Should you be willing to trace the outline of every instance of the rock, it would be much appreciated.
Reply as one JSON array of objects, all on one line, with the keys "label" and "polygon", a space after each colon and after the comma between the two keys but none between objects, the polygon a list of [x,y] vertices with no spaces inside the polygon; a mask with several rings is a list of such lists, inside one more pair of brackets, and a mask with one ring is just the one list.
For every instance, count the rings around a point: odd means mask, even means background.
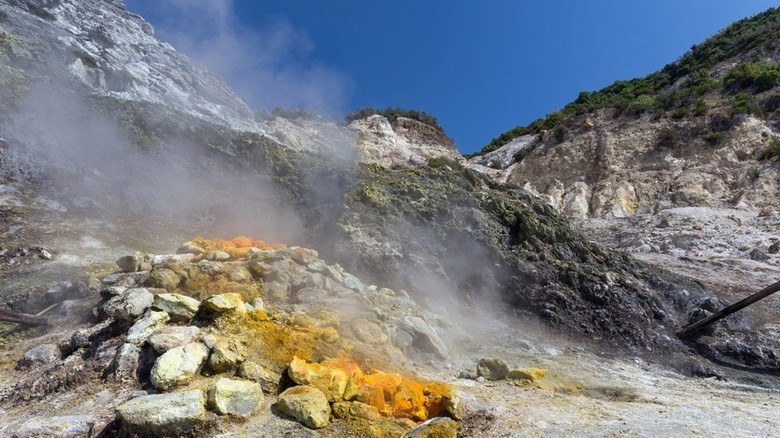
[{"label": "rock", "polygon": [[520,380],[525,380],[533,382],[542,378],[547,374],[544,369],[536,368],[518,368],[510,371],[507,376],[509,379]]},{"label": "rock", "polygon": [[105,370],[107,374],[113,374],[118,380],[135,380],[136,374],[140,361],[140,349],[135,344],[129,343],[124,343],[117,351],[113,359]]},{"label": "rock", "polygon": [[152,385],[159,390],[166,390],[176,385],[184,384],[197,374],[207,357],[209,352],[206,346],[198,342],[193,342],[183,346],[172,348],[159,357],[156,361],[152,369],[150,377]]},{"label": "rock", "polygon": [[457,423],[452,419],[444,417],[436,417],[428,420],[416,427],[406,433],[402,438],[457,438]]},{"label": "rock", "polygon": [[340,419],[345,419],[348,417],[350,408],[352,403],[344,401],[332,403],[331,408],[332,413],[335,418]]},{"label": "rock", "polygon": [[182,279],[173,270],[166,268],[156,268],[151,273],[149,277],[146,281],[146,286],[155,288],[159,288],[171,291],[177,288]]},{"label": "rock", "polygon": [[127,336],[127,342],[139,345],[143,344],[152,334],[154,332],[170,320],[168,313],[161,311],[151,310],[151,309],[146,312],[142,318],[138,319],[128,331]]},{"label": "rock", "polygon": [[751,260],[758,261],[765,261],[769,259],[770,258],[765,251],[764,251],[760,248],[755,248],[749,253],[749,257]]},{"label": "rock", "polygon": [[111,337],[111,326],[112,320],[106,320],[95,325],[90,326],[74,331],[68,339],[60,343],[59,348],[62,355],[67,356],[77,349],[89,347],[94,343],[98,344]]},{"label": "rock", "polygon": [[45,260],[51,260],[52,258],[52,253],[45,249],[41,249],[39,255],[39,257]]},{"label": "rock", "polygon": [[118,418],[121,422],[123,430],[132,436],[188,436],[204,425],[206,420],[205,398],[201,390],[193,390],[191,391],[149,395],[138,397],[128,401],[117,407],[116,412]]},{"label": "rock", "polygon": [[154,349],[158,354],[162,354],[171,349],[188,344],[196,340],[200,332],[200,328],[193,326],[165,326],[159,328],[153,332],[147,341]]},{"label": "rock", "polygon": [[153,294],[144,288],[130,288],[120,295],[110,299],[102,305],[102,310],[106,315],[120,321],[130,322],[134,321],[143,314],[150,306],[154,298]]},{"label": "rock", "polygon": [[346,272],[342,274],[343,279],[342,284],[346,287],[355,291],[361,293],[365,290],[365,287],[359,279],[353,275]]},{"label": "rock", "polygon": [[777,254],[780,250],[780,240],[778,240],[770,245],[766,251],[770,254]]},{"label": "rock", "polygon": [[506,378],[510,371],[507,363],[503,360],[499,358],[492,358],[488,359],[481,359],[477,366],[477,374],[482,377],[488,380],[500,380]]},{"label": "rock", "polygon": [[344,277],[338,265],[332,266],[326,266],[325,270],[325,274],[330,278],[338,283],[343,283]]},{"label": "rock", "polygon": [[308,265],[318,258],[318,252],[314,250],[300,247],[291,247],[288,249],[291,259],[298,263],[305,266]]},{"label": "rock", "polygon": [[186,242],[179,247],[176,252],[177,255],[182,254],[199,254],[203,252],[201,248],[193,242]]},{"label": "rock", "polygon": [[349,410],[349,414],[354,417],[366,419],[371,420],[376,420],[380,418],[380,414],[376,407],[369,404],[364,403],[357,401],[351,403]]},{"label": "rock", "polygon": [[161,293],[154,296],[152,304],[153,308],[167,312],[170,316],[172,321],[177,322],[191,320],[197,312],[200,306],[200,302],[196,299],[183,295],[175,293]]},{"label": "rock", "polygon": [[259,310],[265,312],[266,310],[265,304],[263,299],[261,297],[257,297],[253,299],[251,304],[253,308],[255,311]]},{"label": "rock", "polygon": [[176,254],[172,255],[156,255],[152,258],[150,262],[152,266],[160,265],[173,264],[183,264],[190,263],[194,259],[195,255],[193,254]]},{"label": "rock", "polygon": [[365,343],[372,344],[383,344],[389,340],[387,336],[377,324],[362,318],[351,321],[350,326],[353,333],[357,339]]},{"label": "rock", "polygon": [[287,389],[279,395],[278,401],[276,406],[280,412],[296,419],[304,425],[313,429],[318,429],[327,426],[330,414],[330,406],[327,398],[323,392],[312,386],[296,386]]},{"label": "rock", "polygon": [[90,436],[92,430],[96,422],[96,418],[88,414],[81,415],[59,416],[50,417],[50,416],[31,418],[25,421],[17,427],[12,428],[14,438],[37,438],[41,437],[54,438],[68,438],[85,437]]},{"label": "rock", "polygon": [[459,372],[458,378],[463,379],[475,380],[478,376],[479,377],[476,371],[467,369],[464,369]]},{"label": "rock", "polygon": [[334,365],[326,364],[307,363],[305,360],[299,359],[296,355],[293,359],[288,370],[288,375],[296,384],[303,385],[309,385],[317,388],[325,395],[328,401],[333,402],[341,400],[345,392],[349,376],[345,370]]},{"label": "rock", "polygon": [[231,371],[237,368],[244,358],[241,350],[246,350],[234,342],[229,342],[225,340],[220,340],[215,343],[208,360],[208,366],[209,370],[215,373],[221,373]]},{"label": "rock", "polygon": [[17,369],[25,369],[50,364],[56,361],[60,360],[60,350],[58,346],[54,344],[42,344],[31,349],[26,352],[17,364]]},{"label": "rock", "polygon": [[419,317],[407,316],[402,319],[402,326],[406,332],[412,334],[415,346],[421,346],[428,351],[437,355],[442,359],[446,359],[448,355],[448,350],[445,344],[431,326]]},{"label": "rock", "polygon": [[138,253],[137,254],[124,256],[118,259],[116,263],[121,270],[126,273],[139,271],[143,262],[143,256]]},{"label": "rock", "polygon": [[208,393],[208,403],[210,408],[216,412],[223,415],[248,416],[255,412],[264,402],[264,395],[261,386],[256,383],[246,381],[221,378],[212,386]]},{"label": "rock", "polygon": [[271,382],[273,379],[272,375],[260,365],[252,361],[244,361],[239,367],[237,374],[240,377],[257,382]]},{"label": "rock", "polygon": [[245,312],[244,303],[240,294],[236,293],[223,293],[225,294],[213,295],[202,302],[202,306],[209,311],[219,314],[230,312],[236,312],[241,313]]}]

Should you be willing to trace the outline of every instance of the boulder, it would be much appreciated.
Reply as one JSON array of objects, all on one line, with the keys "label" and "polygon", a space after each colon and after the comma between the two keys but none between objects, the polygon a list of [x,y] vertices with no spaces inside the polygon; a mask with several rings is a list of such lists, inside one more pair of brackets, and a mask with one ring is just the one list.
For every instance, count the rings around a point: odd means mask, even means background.
[{"label": "boulder", "polygon": [[206,309],[214,313],[220,314],[228,312],[236,312],[241,313],[245,312],[245,308],[243,300],[240,294],[236,293],[225,293],[223,294],[213,295],[202,302],[202,306]]},{"label": "boulder", "polygon": [[477,368],[477,374],[482,377],[488,380],[500,380],[506,378],[510,370],[508,364],[503,360],[499,358],[486,358],[479,361]]},{"label": "boulder", "polygon": [[60,350],[58,346],[54,344],[42,344],[27,351],[17,363],[17,369],[25,369],[50,364],[60,359]]},{"label": "boulder", "polygon": [[208,366],[209,370],[215,373],[221,373],[235,370],[244,359],[243,355],[245,348],[242,347],[234,342],[230,342],[225,340],[218,340],[213,347],[208,360]]},{"label": "boulder", "polygon": [[251,361],[246,361],[240,364],[237,375],[243,378],[255,381],[267,380],[271,377],[270,373],[265,369],[261,366],[255,362]]},{"label": "boulder", "polygon": [[353,275],[346,272],[342,274],[343,281],[342,279],[342,284],[346,287],[355,291],[361,293],[365,290],[365,287],[359,279]]},{"label": "boulder", "polygon": [[86,414],[81,415],[59,416],[45,416],[32,418],[28,419],[18,426],[11,429],[13,438],[36,438],[40,437],[55,438],[72,438],[89,436],[97,420],[92,415]]},{"label": "boulder", "polygon": [[105,302],[101,307],[104,314],[119,321],[132,322],[141,316],[150,306],[154,297],[152,293],[144,288],[131,288]]},{"label": "boulder", "polygon": [[127,336],[127,342],[137,345],[143,344],[156,330],[165,325],[169,319],[168,313],[161,311],[150,310],[146,312],[142,318],[138,319],[128,331]]},{"label": "boulder", "polygon": [[123,431],[130,436],[189,436],[206,423],[205,397],[200,389],[191,391],[149,395],[138,397],[128,401],[117,407],[116,412],[118,418],[121,422]]},{"label": "boulder", "polygon": [[327,364],[308,363],[304,360],[300,359],[296,355],[293,359],[289,367],[288,372],[289,377],[297,384],[302,385],[309,385],[317,388],[325,395],[328,401],[333,402],[341,400],[345,392],[349,378],[347,372],[338,366]]},{"label": "boulder", "polygon": [[115,262],[118,266],[123,272],[127,273],[139,271],[143,262],[143,255],[139,254],[134,254],[121,257]]},{"label": "boulder", "polygon": [[257,383],[241,380],[235,380],[227,378],[220,378],[211,388],[208,393],[208,403],[210,408],[217,413],[224,415],[246,416],[250,415],[259,409],[264,402],[264,395],[261,386]]},{"label": "boulder", "polygon": [[316,429],[322,428],[328,425],[330,413],[330,406],[327,398],[323,392],[312,386],[296,386],[287,389],[279,395],[278,401],[276,405],[279,411],[284,414],[294,418],[309,428]]},{"label": "boulder", "polygon": [[154,296],[152,304],[153,308],[167,312],[170,316],[172,321],[177,322],[191,320],[197,312],[201,302],[196,299],[183,295],[175,293],[161,293]]},{"label": "boulder", "polygon": [[162,354],[171,349],[188,344],[196,340],[200,332],[200,328],[193,326],[163,326],[154,331],[147,341],[154,349],[158,354]]},{"label": "boulder", "polygon": [[401,326],[403,330],[413,335],[415,346],[422,346],[430,352],[435,354],[441,358],[446,359],[448,355],[448,349],[444,343],[432,327],[420,317],[411,316],[407,316],[403,318]]},{"label": "boulder", "polygon": [[150,273],[149,277],[146,281],[146,285],[149,287],[165,289],[165,290],[170,291],[174,290],[178,286],[181,281],[181,279],[178,274],[172,270],[167,268],[156,268]]},{"label": "boulder", "polygon": [[380,418],[380,414],[377,408],[369,404],[364,403],[357,401],[351,403],[349,410],[349,414],[354,417],[366,419],[371,420],[377,420]]},{"label": "boulder", "polygon": [[152,385],[159,390],[166,390],[174,386],[186,383],[199,372],[208,355],[209,351],[206,346],[198,342],[193,342],[183,346],[172,348],[158,358],[153,366],[150,377]]},{"label": "boulder", "polygon": [[379,325],[368,320],[360,318],[352,321],[350,324],[352,331],[355,336],[359,341],[369,344],[383,344],[387,342],[388,338]]},{"label": "boulder", "polygon": [[113,374],[118,380],[135,380],[136,374],[140,361],[140,349],[135,344],[129,343],[125,343],[118,349],[114,357],[105,370],[106,374]]},{"label": "boulder", "polygon": [[405,434],[403,438],[457,438],[457,423],[452,419],[444,417],[438,417],[426,421],[422,424],[412,429]]}]

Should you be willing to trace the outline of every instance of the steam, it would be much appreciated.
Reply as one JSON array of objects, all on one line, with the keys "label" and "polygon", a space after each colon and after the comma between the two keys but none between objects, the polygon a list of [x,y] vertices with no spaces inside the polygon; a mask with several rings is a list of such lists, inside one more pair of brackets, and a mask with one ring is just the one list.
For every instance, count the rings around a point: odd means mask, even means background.
[{"label": "steam", "polygon": [[155,12],[166,18],[156,30],[160,38],[171,43],[176,49],[202,63],[223,78],[254,107],[273,108],[280,105],[289,108],[304,108],[326,114],[343,114],[352,81],[344,74],[331,67],[313,62],[311,56],[314,45],[304,31],[296,28],[286,19],[279,17],[268,19],[262,28],[247,28],[237,19],[232,0],[163,0],[154,3]]},{"label": "steam", "polygon": [[173,139],[151,151],[137,147],[126,130],[115,121],[94,110],[77,95],[60,87],[37,85],[20,103],[5,134],[17,144],[26,146],[17,155],[17,167],[22,168],[33,166],[49,185],[54,195],[61,198],[68,208],[88,212],[88,216],[123,227],[123,238],[132,238],[133,229],[143,229],[157,223],[180,241],[193,236],[180,234],[194,233],[217,237],[228,237],[243,234],[274,240],[293,239],[301,233],[302,227],[292,209],[285,204],[273,183],[257,170],[238,167],[235,159],[183,139]]}]

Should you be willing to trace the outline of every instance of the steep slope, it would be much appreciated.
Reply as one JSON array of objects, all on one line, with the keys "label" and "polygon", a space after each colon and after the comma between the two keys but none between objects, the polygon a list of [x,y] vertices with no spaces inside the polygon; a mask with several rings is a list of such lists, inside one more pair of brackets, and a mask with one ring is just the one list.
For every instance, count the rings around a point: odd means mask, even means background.
[{"label": "steep slope", "polygon": [[582,93],[574,102],[526,127],[518,127],[496,138],[470,161],[476,168],[504,181],[542,195],[557,209],[574,218],[603,217],[624,217],[672,207],[695,206],[728,207],[743,205],[759,210],[775,210],[779,207],[777,166],[773,164],[780,142],[777,130],[780,75],[778,37],[780,33],[780,9],[772,9],[736,23],[695,47],[678,61],[647,77],[618,82],[600,91]]},{"label": "steep slope", "polygon": [[3,61],[3,99],[13,99],[29,89],[53,82],[66,82],[65,87],[83,86],[91,93],[123,100],[159,104],[213,123],[223,124],[235,129],[252,131],[259,130],[251,111],[243,100],[235,94],[223,80],[174,50],[171,46],[157,39],[151,26],[140,17],[127,11],[122,1],[87,0],[83,2],[33,0],[13,0],[0,4],[0,55]]}]

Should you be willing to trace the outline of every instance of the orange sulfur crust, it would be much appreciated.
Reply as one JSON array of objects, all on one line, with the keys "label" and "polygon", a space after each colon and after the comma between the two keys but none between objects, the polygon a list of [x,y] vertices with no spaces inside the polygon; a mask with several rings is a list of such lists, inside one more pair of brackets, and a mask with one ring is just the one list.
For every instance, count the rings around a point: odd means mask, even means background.
[{"label": "orange sulfur crust", "polygon": [[238,236],[231,240],[217,239],[208,239],[198,236],[190,241],[201,248],[204,253],[218,251],[223,251],[229,254],[231,259],[239,259],[247,257],[251,248],[256,248],[262,250],[273,250],[286,248],[287,244],[275,243],[269,244],[262,240],[254,240],[245,236]]}]

